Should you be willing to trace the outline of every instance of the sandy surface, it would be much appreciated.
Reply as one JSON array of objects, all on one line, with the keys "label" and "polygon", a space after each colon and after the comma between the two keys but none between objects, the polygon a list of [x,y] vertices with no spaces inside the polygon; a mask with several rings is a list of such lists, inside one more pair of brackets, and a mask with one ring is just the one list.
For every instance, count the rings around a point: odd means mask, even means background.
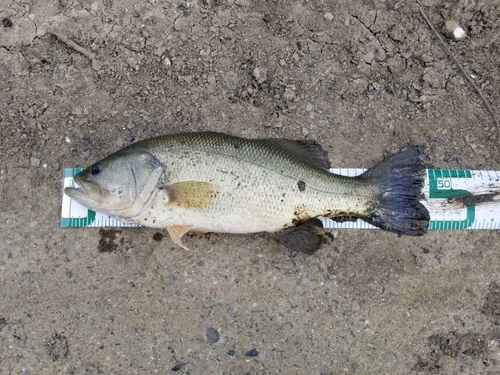
[{"label": "sandy surface", "polygon": [[[367,167],[407,145],[422,145],[429,165],[439,168],[500,169],[498,132],[490,113],[445,52],[411,1],[261,1],[239,0],[150,1],[114,0],[0,0],[0,374],[9,374],[257,374],[500,374],[500,233],[488,231],[436,231],[418,239],[379,231],[336,231],[333,240],[313,255],[292,254],[265,235],[195,235],[185,238],[189,253],[173,245],[169,238],[146,228],[115,231],[59,228],[62,167],[85,166],[135,140],[176,131],[213,130],[251,137],[280,137],[317,140],[326,148],[335,167]],[[457,20],[467,32],[465,40],[445,41],[495,109],[500,105],[500,7],[497,1],[424,1],[424,8],[438,31],[445,20]],[[64,38],[84,47],[83,54],[71,47]]]}]

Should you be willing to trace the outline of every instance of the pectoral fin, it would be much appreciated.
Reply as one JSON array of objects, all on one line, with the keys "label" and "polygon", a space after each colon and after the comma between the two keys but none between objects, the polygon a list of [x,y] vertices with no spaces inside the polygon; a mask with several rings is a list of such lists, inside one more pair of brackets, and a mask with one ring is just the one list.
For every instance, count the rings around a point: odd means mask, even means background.
[{"label": "pectoral fin", "polygon": [[186,250],[190,250],[182,243],[182,236],[189,231],[194,228],[190,226],[170,226],[172,227],[167,227],[167,230],[173,242]]},{"label": "pectoral fin", "polygon": [[214,185],[206,182],[190,181],[180,182],[165,186],[164,189],[167,191],[168,199],[167,205],[175,205],[190,209],[201,209],[206,207],[211,204],[217,195],[217,191]]}]

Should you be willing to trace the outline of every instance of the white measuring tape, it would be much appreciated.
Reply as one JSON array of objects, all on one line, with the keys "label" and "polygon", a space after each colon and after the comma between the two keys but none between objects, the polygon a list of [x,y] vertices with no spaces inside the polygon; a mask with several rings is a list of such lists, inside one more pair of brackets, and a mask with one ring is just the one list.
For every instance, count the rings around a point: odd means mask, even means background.
[{"label": "white measuring tape", "polygon": [[[500,229],[500,171],[460,170],[436,169],[427,169],[425,183],[422,193],[422,202],[430,212],[430,222],[429,229],[434,230],[463,229]],[[61,220],[61,227],[137,227],[138,225],[126,223],[102,214],[89,210],[63,193]],[[340,223],[328,218],[322,218],[324,228],[337,228],[368,229],[377,228],[360,219],[353,221]],[[68,186],[75,187],[74,176],[84,168],[65,168],[63,173],[63,189]],[[342,169],[332,168],[329,172],[353,177],[362,174],[366,169],[356,168]]]}]

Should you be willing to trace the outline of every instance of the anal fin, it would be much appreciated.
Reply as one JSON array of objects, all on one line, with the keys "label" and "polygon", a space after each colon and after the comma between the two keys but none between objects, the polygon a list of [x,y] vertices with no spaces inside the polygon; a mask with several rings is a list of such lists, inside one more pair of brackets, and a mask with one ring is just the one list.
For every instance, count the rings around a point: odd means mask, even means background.
[{"label": "anal fin", "polygon": [[190,250],[184,244],[183,246],[182,240],[182,236],[194,228],[190,226],[186,226],[180,225],[178,226],[173,226],[167,227],[167,230],[173,242],[186,250]]}]

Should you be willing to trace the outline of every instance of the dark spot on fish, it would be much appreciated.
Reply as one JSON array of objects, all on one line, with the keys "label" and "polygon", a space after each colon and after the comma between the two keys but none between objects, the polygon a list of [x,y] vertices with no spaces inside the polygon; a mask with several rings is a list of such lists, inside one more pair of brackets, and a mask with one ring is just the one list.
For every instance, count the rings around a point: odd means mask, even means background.
[{"label": "dark spot on fish", "polygon": [[237,149],[239,149],[241,146],[238,144],[234,144],[234,148]]},{"label": "dark spot on fish", "polygon": [[299,191],[303,192],[304,191],[305,191],[306,186],[304,181],[300,180],[299,182],[298,180],[298,185],[297,183]]},{"label": "dark spot on fish", "polygon": [[6,17],[2,19],[2,24],[5,28],[9,28],[13,26],[13,24],[10,18],[8,18]]}]

